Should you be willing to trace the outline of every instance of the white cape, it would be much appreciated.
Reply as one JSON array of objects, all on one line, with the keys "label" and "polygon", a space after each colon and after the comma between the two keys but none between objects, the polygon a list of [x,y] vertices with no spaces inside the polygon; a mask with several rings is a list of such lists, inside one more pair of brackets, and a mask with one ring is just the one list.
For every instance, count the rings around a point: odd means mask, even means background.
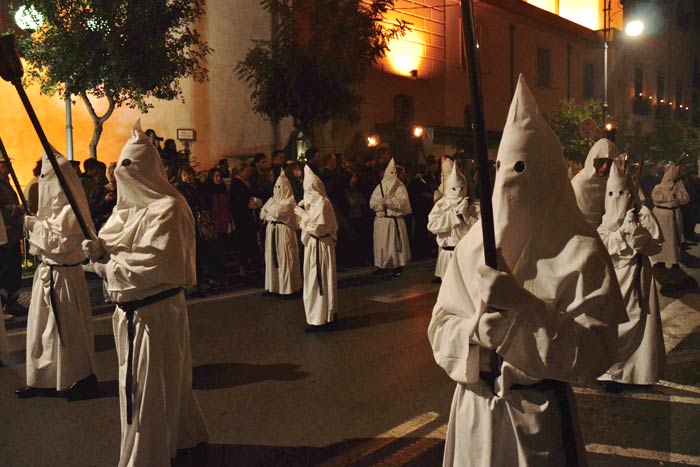
[{"label": "white cape", "polygon": [[[117,206],[100,232],[111,258],[106,264],[93,263],[96,272],[105,279],[107,291],[112,301],[118,303],[142,299],[173,288],[191,286],[196,282],[195,269],[194,219],[186,202],[177,190],[168,183],[160,157],[143,132],[137,126],[121,153],[115,174],[119,188]],[[120,467],[133,466],[166,467],[179,449],[192,447],[208,439],[207,429],[192,388],[192,367],[187,306],[182,292],[176,295],[136,310],[134,314],[135,334],[133,360],[133,423],[127,425],[125,390],[127,366],[127,322],[125,312],[118,306],[112,318],[119,362],[119,388],[122,432]]]},{"label": "white cape", "polygon": [[[73,212],[46,155],[43,156],[42,175],[39,180],[39,207],[35,223],[29,235],[30,253],[40,257],[41,263],[35,271],[27,324],[26,367],[27,386],[38,388],[54,388],[60,391],[94,373],[94,350],[91,306],[86,279],[81,264],[85,258],[81,248],[81,243],[84,237]],[[63,175],[89,228],[94,229],[90,216],[86,197],[76,173],[66,159],[55,154]],[[56,310],[51,309],[51,281],[53,285]],[[58,316],[59,324],[54,316]]]},{"label": "white cape", "polygon": [[376,267],[383,269],[391,269],[405,266],[411,259],[410,243],[404,217],[412,213],[409,197],[405,186],[397,177],[393,158],[392,158],[385,171],[384,177],[380,183],[374,190],[370,198],[369,205],[376,215],[374,223],[373,237],[374,251],[374,263]]},{"label": "white cape", "polygon": [[[445,447],[444,466],[566,466],[564,428],[574,434],[566,439],[578,456],[580,465],[586,465],[580,438],[576,436],[577,422],[565,417],[560,408],[571,395],[555,389],[562,386],[545,380],[578,383],[592,380],[610,367],[616,354],[617,324],[626,320],[625,311],[609,257],[597,234],[586,222],[577,209],[558,140],[539,113],[534,99],[521,76],[509,113],[498,154],[499,168],[493,193],[496,241],[517,282],[533,296],[511,315],[505,339],[496,350],[503,360],[492,387],[480,373],[491,370],[493,352],[481,346],[475,333],[483,308],[476,268],[483,260],[483,243],[479,220],[459,244],[444,277],[428,330],[428,335],[436,361],[456,383]],[[558,196],[545,196],[550,190]]]}]

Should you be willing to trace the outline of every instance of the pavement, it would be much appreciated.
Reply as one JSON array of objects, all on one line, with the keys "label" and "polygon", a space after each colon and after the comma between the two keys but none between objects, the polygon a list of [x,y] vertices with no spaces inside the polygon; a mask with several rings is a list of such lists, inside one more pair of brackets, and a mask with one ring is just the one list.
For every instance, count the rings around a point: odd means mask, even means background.
[{"label": "pavement", "polygon": [[[265,296],[260,289],[241,290],[189,300],[193,366],[193,385],[209,427],[211,441],[205,448],[178,456],[173,466],[440,466],[454,384],[435,363],[425,334],[439,285],[431,283],[433,261],[412,262],[400,278],[374,277],[371,267],[347,272],[340,282],[340,320],[332,331],[306,334],[302,300]],[[662,384],[614,395],[599,390],[597,386],[574,387],[590,466],[596,467],[700,465],[700,295],[700,245],[691,245],[684,253],[682,269],[673,272],[654,268],[661,286],[664,328],[669,362]],[[11,391],[24,384],[24,330],[20,328],[9,331],[12,353],[0,371],[0,466],[114,466],[120,456],[116,359],[109,312],[94,317],[97,375],[101,382],[102,398],[75,402],[53,399],[17,400]]]}]

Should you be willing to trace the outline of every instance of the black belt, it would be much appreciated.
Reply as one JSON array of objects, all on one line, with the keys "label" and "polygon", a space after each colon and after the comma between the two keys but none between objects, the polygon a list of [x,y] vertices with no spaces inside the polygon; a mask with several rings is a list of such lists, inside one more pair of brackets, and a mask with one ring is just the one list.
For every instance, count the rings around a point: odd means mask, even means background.
[{"label": "black belt", "polygon": [[454,251],[456,247],[454,246],[444,246],[440,248],[446,251]]},{"label": "black belt", "polygon": [[127,424],[131,425],[132,421],[133,401],[132,402],[133,390],[133,360],[134,330],[134,312],[139,309],[144,307],[161,301],[176,295],[182,291],[182,287],[176,287],[141,299],[117,304],[126,313],[127,323],[128,346],[127,363],[127,369],[125,385],[127,420]]},{"label": "black belt", "polygon": [[660,209],[669,210],[676,210],[681,208],[679,206],[673,207],[667,207],[656,205],[655,207]]},{"label": "black belt", "polygon": [[312,237],[317,240],[316,264],[316,270],[317,280],[319,287],[319,293],[322,297],[323,295],[322,275],[321,273],[320,250],[320,240],[330,236],[330,233],[319,237],[312,234],[308,234]]},{"label": "black belt", "polygon": [[64,345],[62,334],[58,309],[57,303],[55,295],[55,283],[53,274],[55,268],[60,267],[75,267],[81,265],[82,263],[71,264],[61,265],[57,264],[53,264],[43,263],[48,266],[50,271],[49,292],[49,296],[50,306],[55,320],[60,344]]},{"label": "black belt", "polygon": [[[514,384],[509,387],[513,390],[523,390],[550,391],[554,392],[559,404],[563,446],[567,467],[575,467],[579,466],[578,437],[575,430],[577,422],[576,415],[575,404],[573,400],[573,393],[569,384],[564,382],[549,379],[545,379],[530,385]],[[493,372],[479,372],[479,377],[493,388],[497,377]]]},{"label": "black belt", "polygon": [[285,223],[278,221],[269,221],[274,226],[271,230],[271,244],[272,252],[271,252],[275,269],[279,269],[279,262],[277,253],[276,238],[276,225],[283,224],[281,225],[286,225]]}]

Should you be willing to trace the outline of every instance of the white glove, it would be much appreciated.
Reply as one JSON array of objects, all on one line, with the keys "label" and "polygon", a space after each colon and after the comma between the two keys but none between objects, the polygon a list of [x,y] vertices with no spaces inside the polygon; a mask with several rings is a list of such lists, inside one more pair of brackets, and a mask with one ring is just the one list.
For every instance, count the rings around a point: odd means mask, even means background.
[{"label": "white glove", "polygon": [[480,317],[473,337],[480,346],[489,349],[497,349],[503,342],[514,319],[511,312],[485,311]]},{"label": "white glove", "polygon": [[385,202],[386,207],[393,210],[398,210],[400,207],[400,202],[394,197],[390,197],[392,198],[386,198],[384,202]]},{"label": "white glove", "polygon": [[100,237],[95,240],[84,240],[81,245],[83,252],[87,258],[94,262],[100,263],[104,263],[108,262],[109,258],[109,254],[107,250],[106,246],[104,242]]},{"label": "white glove", "polygon": [[262,200],[256,197],[251,197],[249,201],[248,206],[250,209],[256,209],[261,208],[262,204],[263,206]]},{"label": "white glove", "polygon": [[496,310],[501,311],[507,310],[516,311],[533,298],[532,294],[521,286],[514,278],[510,272],[503,272],[497,271],[485,265],[480,265],[477,269],[477,280],[481,296],[481,301],[487,306]]},{"label": "white glove", "polygon": [[24,220],[25,229],[26,229],[28,233],[33,231],[35,225],[38,221],[37,217],[32,215],[25,215]]},{"label": "white glove", "polygon": [[634,212],[634,208],[627,211],[624,219],[621,226],[621,231],[626,234],[629,235],[633,234],[639,226]]},{"label": "white glove", "polygon": [[294,213],[302,219],[308,218],[309,216],[309,214],[302,208],[298,206],[294,208]]}]

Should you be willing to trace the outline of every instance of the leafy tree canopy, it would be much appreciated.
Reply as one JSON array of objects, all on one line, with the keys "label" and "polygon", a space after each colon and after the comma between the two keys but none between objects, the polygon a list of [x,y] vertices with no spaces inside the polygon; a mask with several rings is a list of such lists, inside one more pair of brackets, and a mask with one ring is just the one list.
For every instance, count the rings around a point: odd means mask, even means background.
[{"label": "leafy tree canopy", "polygon": [[[104,121],[109,118],[115,106],[125,105],[145,111],[153,106],[146,101],[150,98],[171,100],[182,96],[180,80],[188,77],[200,82],[207,79],[206,58],[212,51],[194,28],[194,22],[204,13],[204,0],[33,0],[13,3],[12,7],[31,6],[41,15],[43,22],[39,30],[19,41],[20,54],[31,64],[25,75],[28,81],[39,83],[44,94],[81,95],[96,125],[90,155],[95,158],[97,143]],[[101,116],[97,116],[88,96],[107,99],[110,108]]]},{"label": "leafy tree canopy", "polygon": [[579,131],[579,127],[582,122],[590,119],[599,124],[602,119],[602,106],[600,102],[596,101],[587,101],[581,104],[577,104],[573,99],[561,101],[558,109],[548,116],[548,120],[552,127],[555,133],[559,138],[566,158],[581,163],[585,162],[586,157],[593,144],[600,138],[599,134],[589,138],[582,137]]},{"label": "leafy tree canopy", "polygon": [[255,41],[244,60],[237,62],[237,73],[252,89],[253,110],[275,121],[288,117],[294,117],[295,126],[303,131],[311,131],[313,126],[325,123],[333,117],[353,122],[359,118],[358,109],[361,98],[358,88],[363,81],[368,67],[387,52],[389,40],[402,36],[408,28],[408,23],[398,20],[390,25],[384,21],[386,12],[393,8],[394,0],[376,0],[369,2],[358,0],[302,0],[291,2],[284,0],[262,0],[261,5],[277,19],[278,25],[272,39]]}]

